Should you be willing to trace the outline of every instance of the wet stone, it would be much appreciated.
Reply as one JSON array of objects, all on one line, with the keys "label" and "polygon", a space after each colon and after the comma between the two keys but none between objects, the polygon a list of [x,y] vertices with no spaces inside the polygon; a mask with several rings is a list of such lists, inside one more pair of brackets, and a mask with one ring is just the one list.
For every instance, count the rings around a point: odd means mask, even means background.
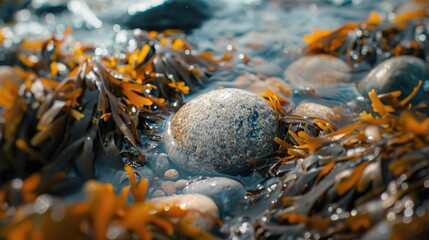
[{"label": "wet stone", "polygon": [[247,73],[243,75],[236,78],[233,82],[234,86],[245,89],[256,94],[264,93],[267,88],[268,88],[272,91],[280,96],[287,98],[288,97],[284,92],[279,89],[281,88],[286,91],[291,88],[283,79],[276,77],[261,78],[253,74]]},{"label": "wet stone", "polygon": [[274,138],[278,131],[278,123],[275,119],[272,108],[265,100],[250,92],[237,89],[223,89],[208,92],[195,98],[183,106],[172,119],[166,138],[166,146],[170,160],[184,170],[198,174],[210,174],[214,175],[219,173],[232,174],[238,174],[243,173],[251,169],[251,160],[270,153],[275,149]]},{"label": "wet stone", "polygon": [[164,176],[165,179],[170,180],[176,180],[179,176],[179,174],[177,170],[173,169],[168,169],[170,170],[165,171]]},{"label": "wet stone", "polygon": [[[403,98],[407,96],[412,92],[413,88],[417,86],[419,80],[426,80],[428,73],[424,60],[411,56],[401,56],[399,57],[395,57],[384,61],[377,66],[363,79],[357,84],[357,89],[363,96],[368,97],[368,92],[374,89],[378,94],[382,93],[386,93],[398,90],[402,91],[401,97]],[[421,88],[411,102],[417,103],[428,98],[428,93]]]},{"label": "wet stone", "polygon": [[332,119],[335,115],[334,111],[329,107],[321,104],[309,102],[300,102],[293,112],[293,114],[302,115],[309,117],[315,117],[327,119]]},{"label": "wet stone", "polygon": [[154,159],[154,165],[153,163],[154,169],[157,173],[162,174],[166,172],[170,167],[169,160],[167,156],[167,154],[163,153],[159,153]]},{"label": "wet stone", "polygon": [[163,181],[164,182],[161,182],[160,186],[161,188],[167,195],[171,195],[175,193],[176,191],[176,189],[175,182],[171,181]]},{"label": "wet stone", "polygon": [[262,74],[266,76],[277,76],[281,75],[282,71],[281,69],[276,63],[272,62],[268,62],[263,59],[264,58],[255,57],[249,62],[249,66],[251,66],[255,72],[255,73]]},{"label": "wet stone", "polygon": [[175,206],[180,206],[181,209],[186,210],[190,210],[188,214],[189,216],[194,218],[195,220],[193,224],[201,229],[210,230],[216,225],[213,221],[213,218],[197,213],[198,212],[208,214],[215,218],[219,218],[219,210],[215,202],[210,198],[206,196],[198,194],[184,194],[182,195],[178,195],[162,197],[154,198],[149,200],[148,202],[157,206],[162,206],[166,205]]},{"label": "wet stone", "polygon": [[177,190],[181,190],[185,187],[187,186],[188,182],[188,181],[184,179],[179,179],[181,180],[177,180],[175,183],[175,186]]},{"label": "wet stone", "polygon": [[135,173],[137,174],[139,178],[144,178],[149,180],[153,179],[154,175],[152,170],[147,167],[139,167],[135,169]]},{"label": "wet stone", "polygon": [[165,196],[165,192],[161,190],[157,190],[153,192],[152,197],[161,197]]},{"label": "wet stone", "polygon": [[301,86],[313,87],[318,86],[333,85],[341,83],[347,83],[351,81],[350,69],[348,65],[340,59],[327,55],[316,55],[302,58],[294,62],[289,66],[285,72],[285,75],[292,85]]},{"label": "wet stone", "polygon": [[97,11],[97,16],[103,20],[112,23],[118,23],[132,29],[136,28],[152,30],[179,29],[188,31],[198,27],[207,20],[210,19],[217,10],[218,5],[205,0],[165,0],[161,1],[146,1],[141,3],[129,4],[118,2],[121,4],[113,4],[109,7],[101,6],[105,2],[99,1],[90,2],[90,4],[92,9],[99,9],[102,11]]},{"label": "wet stone", "polygon": [[205,195],[213,199],[220,207],[224,212],[229,212],[234,204],[238,201],[244,198],[246,194],[246,190],[244,186],[239,182],[233,179],[222,177],[216,177],[195,181],[190,183],[183,189],[182,193],[187,194],[196,193]]}]

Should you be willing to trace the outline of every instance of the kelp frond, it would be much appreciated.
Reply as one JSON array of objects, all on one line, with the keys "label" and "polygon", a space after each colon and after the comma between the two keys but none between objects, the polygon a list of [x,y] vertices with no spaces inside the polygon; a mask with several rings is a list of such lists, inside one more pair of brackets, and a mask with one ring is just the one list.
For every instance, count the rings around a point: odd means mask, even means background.
[{"label": "kelp frond", "polygon": [[[100,183],[93,180],[88,181],[84,187],[87,200],[71,204],[58,202],[48,195],[41,195],[36,199],[35,190],[41,178],[37,175],[27,178],[21,188],[21,192],[28,204],[21,206],[16,206],[16,214],[11,215],[7,213],[7,209],[2,208],[0,212],[1,218],[8,221],[0,226],[0,237],[6,239],[72,239],[83,238],[106,239],[114,232],[117,239],[131,239],[134,235],[141,239],[154,239],[158,236],[173,237],[186,237],[192,239],[219,239],[204,230],[195,227],[193,216],[204,215],[196,210],[184,209],[173,202],[157,206],[145,200],[148,183],[146,179],[136,181],[133,169],[127,166],[125,170],[129,175],[130,186],[122,188],[120,196],[116,194],[112,185]],[[2,205],[7,201],[3,191],[0,200]],[[133,199],[132,203],[128,203],[128,195],[130,191]]]}]

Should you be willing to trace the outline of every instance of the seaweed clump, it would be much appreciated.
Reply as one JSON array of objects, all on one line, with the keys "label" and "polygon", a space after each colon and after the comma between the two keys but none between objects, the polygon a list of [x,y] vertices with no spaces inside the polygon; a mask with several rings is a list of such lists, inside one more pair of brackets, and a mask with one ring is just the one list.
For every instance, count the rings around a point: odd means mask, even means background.
[{"label": "seaweed clump", "polygon": [[[5,239],[81,239],[85,238],[98,239],[165,239],[177,237],[192,239],[217,239],[216,237],[194,226],[195,216],[212,217],[196,210],[184,209],[177,203],[173,202],[157,206],[145,200],[149,182],[144,179],[136,180],[132,167],[126,165],[125,170],[129,175],[130,185],[122,189],[119,197],[115,192],[111,184],[104,184],[91,180],[86,183],[84,187],[87,196],[87,200],[71,204],[65,203],[47,194],[41,195],[33,199],[34,190],[31,186],[38,182],[38,176],[27,178],[19,188],[16,183],[11,187],[22,190],[22,196],[32,202],[22,206],[9,206],[0,210],[0,216],[2,220],[0,227],[0,238]],[[1,192],[0,201],[4,204],[10,196],[18,192]],[[132,199],[132,203],[128,202]]]},{"label": "seaweed clump", "polygon": [[[133,168],[145,164],[145,152],[157,146],[162,121],[183,103],[184,95],[196,90],[208,82],[210,76],[218,67],[218,62],[231,59],[231,55],[227,54],[220,60],[214,58],[212,53],[195,53],[189,44],[174,32],[168,31],[163,33],[135,31],[128,35],[137,43],[135,47],[116,50],[110,55],[97,55],[97,48],[87,44],[70,40],[71,30],[67,29],[62,36],[55,36],[41,40],[25,39],[12,48],[18,60],[12,69],[18,77],[14,79],[1,79],[0,86],[0,239],[57,239],[65,236],[70,239],[87,238],[145,239],[177,237],[199,239],[216,239],[212,235],[194,226],[195,216],[209,217],[204,213],[182,208],[174,202],[158,206],[145,201],[148,183],[145,179],[137,180]],[[99,183],[89,179],[98,178],[99,168],[124,169],[129,175],[129,186],[122,188],[118,197],[112,185]],[[88,199],[70,204],[59,197],[80,189],[85,182],[84,188]]]},{"label": "seaweed clump", "polygon": [[400,14],[390,21],[383,22],[380,16],[375,12],[371,12],[367,21],[361,22],[351,22],[346,24],[335,30],[314,30],[312,34],[303,38],[308,45],[302,52],[307,55],[320,54],[327,54],[338,57],[344,58],[349,65],[352,66],[357,63],[364,62],[372,66],[374,66],[386,59],[396,56],[407,55],[413,55],[426,61],[429,56],[427,43],[428,35],[428,24],[427,13],[428,7],[422,7],[421,9],[414,11]]},{"label": "seaweed clump", "polygon": [[[164,33],[135,31],[131,34],[136,43],[135,49],[118,51],[110,56],[94,56],[97,49],[84,43],[70,41],[69,36],[72,31],[68,28],[62,36],[55,36],[42,40],[24,40],[14,48],[19,59],[14,68],[22,82],[18,83],[5,79],[0,86],[1,99],[0,104],[0,181],[1,185],[13,178],[25,178],[37,171],[41,171],[44,183],[60,171],[75,172],[80,183],[96,175],[95,164],[98,163],[118,169],[122,169],[124,163],[122,159],[127,159],[127,164],[142,165],[145,161],[145,151],[155,147],[157,142],[143,141],[159,139],[157,124],[182,104],[184,94],[194,91],[207,82],[210,75],[217,67],[217,62],[210,53],[196,54],[186,41],[168,32]],[[225,59],[231,56],[225,55]]]},{"label": "seaweed clump", "polygon": [[418,110],[427,107],[424,103],[413,107],[409,102],[421,86],[421,81],[411,94],[399,101],[400,91],[379,95],[374,90],[368,93],[373,109],[373,113],[362,112],[357,119],[345,127],[338,129],[327,120],[285,116],[282,121],[286,127],[285,135],[275,140],[281,147],[277,162],[270,169],[269,173],[280,180],[276,187],[281,189],[270,210],[254,223],[255,234],[258,239],[298,238],[321,239],[353,239],[357,238],[370,239],[423,239],[429,231],[427,227],[429,219],[427,200],[429,194],[428,163],[429,145],[429,118]]}]

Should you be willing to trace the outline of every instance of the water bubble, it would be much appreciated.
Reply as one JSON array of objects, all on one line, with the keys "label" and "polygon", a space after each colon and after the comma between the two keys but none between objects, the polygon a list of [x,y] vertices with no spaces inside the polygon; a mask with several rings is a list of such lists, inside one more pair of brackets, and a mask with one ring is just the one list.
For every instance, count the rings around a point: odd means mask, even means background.
[{"label": "water bubble", "polygon": [[405,207],[408,208],[413,208],[414,206],[414,202],[411,200],[407,200],[405,203]]},{"label": "water bubble", "polygon": [[394,221],[396,218],[396,214],[393,212],[389,212],[387,215],[387,220],[390,221]]},{"label": "water bubble", "polygon": [[311,235],[311,233],[309,232],[305,232],[304,234],[304,238],[309,239],[310,239]]},{"label": "water bubble", "polygon": [[412,208],[406,208],[406,210],[404,212],[404,216],[407,217],[407,218],[412,216],[413,214],[414,213]]},{"label": "water bubble", "polygon": [[11,187],[15,189],[21,189],[23,185],[23,181],[21,179],[15,178],[17,179],[13,179],[11,183]]}]

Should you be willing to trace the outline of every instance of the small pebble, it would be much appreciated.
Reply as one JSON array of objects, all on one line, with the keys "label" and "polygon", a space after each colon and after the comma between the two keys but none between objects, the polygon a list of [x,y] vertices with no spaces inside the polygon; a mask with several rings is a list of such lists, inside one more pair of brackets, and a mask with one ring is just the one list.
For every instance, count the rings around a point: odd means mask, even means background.
[{"label": "small pebble", "polygon": [[272,107],[263,99],[252,93],[244,90],[227,88],[208,92],[195,98],[183,106],[173,117],[165,138],[168,155],[171,161],[181,168],[192,173],[214,175],[221,173],[236,175],[250,170],[252,166],[251,160],[273,152],[275,148],[274,138],[278,132],[279,125],[275,118]]},{"label": "small pebble", "polygon": [[166,153],[159,153],[154,160],[154,169],[157,173],[161,175],[162,174],[166,172],[170,167],[169,159],[168,158]]},{"label": "small pebble", "polygon": [[188,182],[188,181],[184,179],[179,179],[181,180],[177,180],[175,183],[175,186],[177,190],[181,190],[185,187],[187,186]]},{"label": "small pebble", "polygon": [[291,45],[293,44],[291,40],[289,32],[280,27],[273,27],[275,34],[269,31],[260,32],[256,31],[248,31],[244,32],[241,36],[236,37],[235,41],[239,46],[243,46],[249,48],[249,51],[253,51],[261,54],[267,54],[271,52],[280,51],[284,48],[284,45]]},{"label": "small pebble", "polygon": [[196,193],[205,195],[213,199],[221,208],[227,214],[235,203],[236,205],[238,200],[243,200],[246,194],[246,190],[243,185],[239,182],[233,179],[222,177],[207,178],[209,179],[198,180],[190,183],[183,189],[182,193],[187,194]]},{"label": "small pebble", "polygon": [[277,76],[281,75],[282,71],[282,69],[276,64],[272,62],[268,62],[262,58],[256,57],[255,57],[249,62],[249,66],[251,66],[256,73],[262,74],[266,76]]},{"label": "small pebble", "polygon": [[142,167],[137,167],[135,170],[135,171],[138,175],[140,178],[144,178],[149,180],[149,182],[152,178],[153,180],[154,175],[152,170],[146,166]]},{"label": "small pebble", "polygon": [[175,182],[171,181],[164,181],[162,182],[161,182],[160,186],[163,191],[168,195],[172,195],[173,194],[176,192],[176,187]]},{"label": "small pebble", "polygon": [[215,225],[213,219],[201,214],[193,213],[192,210],[194,210],[203,213],[208,214],[215,218],[219,218],[220,215],[218,207],[214,201],[210,198],[206,196],[198,194],[185,194],[181,195],[178,195],[162,197],[154,198],[149,200],[148,202],[156,206],[169,205],[175,205],[179,207],[184,210],[190,210],[189,216],[195,219],[194,224],[195,226],[205,230],[211,230]]},{"label": "small pebble", "polygon": [[157,191],[153,192],[152,197],[162,197],[166,195],[164,191],[160,190],[155,190]]},{"label": "small pebble", "polygon": [[292,85],[298,86],[313,87],[329,85],[333,85],[341,83],[346,83],[350,82],[351,78],[350,69],[346,63],[339,59],[329,55],[316,55],[312,56],[304,57],[294,62],[289,66],[285,72],[285,75]]},{"label": "small pebble", "polygon": [[283,79],[276,77],[260,78],[257,76],[252,74],[246,73],[246,74],[235,79],[234,82],[238,86],[256,94],[264,93],[267,88],[268,88],[280,96],[285,97],[285,98],[290,97],[288,92],[291,88]]},{"label": "small pebble", "polygon": [[325,119],[333,119],[335,115],[335,112],[329,107],[321,104],[309,102],[300,102],[293,112],[293,114],[302,115],[309,117],[317,117]]},{"label": "small pebble", "polygon": [[[427,73],[425,62],[417,57],[409,56],[399,56],[384,61],[377,66],[363,79],[357,84],[357,89],[364,97],[368,97],[368,92],[374,89],[378,94],[392,92],[400,89],[402,93],[400,97],[401,98],[408,96],[417,85],[420,80],[426,80],[428,72]],[[427,93],[421,88],[411,102],[416,103],[429,98]]]},{"label": "small pebble", "polygon": [[164,176],[165,179],[170,180],[177,180],[179,176],[179,174],[177,170],[173,169],[168,169],[170,170],[165,171]]}]

